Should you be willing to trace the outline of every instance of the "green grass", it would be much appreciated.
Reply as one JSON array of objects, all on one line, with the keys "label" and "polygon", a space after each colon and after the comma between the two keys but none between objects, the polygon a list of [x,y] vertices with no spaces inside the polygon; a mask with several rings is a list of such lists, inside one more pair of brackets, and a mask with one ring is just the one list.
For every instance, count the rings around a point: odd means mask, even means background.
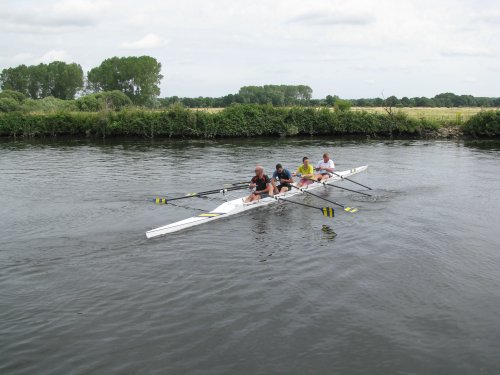
[{"label": "green grass", "polygon": [[[418,107],[414,108],[392,108],[393,113],[400,111],[413,118],[422,119],[444,123],[458,125],[464,123],[477,113],[488,110],[494,110],[494,108],[483,109],[478,107],[449,108],[443,107],[429,108],[427,107]],[[350,110],[357,111],[366,111],[372,113],[387,113],[383,107],[354,107]]]},{"label": "green grass", "polygon": [[[489,108],[485,109],[478,107],[464,107],[458,108],[436,107],[415,107],[397,108],[393,107],[392,109],[393,113],[401,112],[407,114],[410,118],[427,120],[452,125],[459,125],[464,123],[470,119],[474,115],[480,112],[490,110],[495,110],[495,108]],[[382,107],[352,107],[351,110],[356,112],[363,111],[370,113],[385,114],[388,112]],[[220,112],[225,108],[194,108],[191,110],[200,111],[204,111],[210,113],[216,113]]]}]

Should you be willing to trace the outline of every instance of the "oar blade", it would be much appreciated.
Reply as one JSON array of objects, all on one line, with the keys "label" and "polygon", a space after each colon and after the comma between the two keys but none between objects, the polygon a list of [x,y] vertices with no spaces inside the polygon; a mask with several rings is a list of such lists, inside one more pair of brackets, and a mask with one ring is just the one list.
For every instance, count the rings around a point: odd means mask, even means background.
[{"label": "oar blade", "polygon": [[350,207],[346,207],[345,206],[344,211],[352,213],[355,213],[359,210],[356,208]]},{"label": "oar blade", "polygon": [[323,216],[328,217],[334,218],[334,209],[331,207],[324,207],[321,209],[323,213]]},{"label": "oar blade", "polygon": [[162,198],[159,197],[155,198],[155,203],[158,204],[167,204],[167,200],[166,198]]}]

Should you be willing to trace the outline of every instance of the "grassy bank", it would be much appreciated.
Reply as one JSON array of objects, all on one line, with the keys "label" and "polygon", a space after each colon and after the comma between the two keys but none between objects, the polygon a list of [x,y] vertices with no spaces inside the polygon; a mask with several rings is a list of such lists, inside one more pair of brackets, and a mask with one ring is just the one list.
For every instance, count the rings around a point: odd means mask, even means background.
[{"label": "grassy bank", "polygon": [[39,114],[8,113],[0,116],[0,136],[21,137],[57,136],[77,136],[100,137],[125,136],[187,138],[209,138],[232,137],[271,136],[316,135],[326,134],[337,135],[359,134],[387,136],[391,135],[420,134],[438,130],[439,124],[423,119],[415,119],[401,113],[390,116],[385,114],[349,111],[345,112],[333,112],[328,109],[318,109],[298,107],[288,108],[278,108],[266,105],[235,105],[218,112],[194,111],[177,106],[165,111],[133,110],[90,112],[63,112]]},{"label": "grassy bank", "polygon": [[[400,111],[406,114],[412,118],[429,120],[430,121],[436,121],[443,124],[450,125],[460,125],[468,121],[471,117],[484,110],[478,107],[465,107],[457,108],[435,107],[406,107],[404,108],[393,108],[392,111]],[[381,107],[353,107],[352,110],[359,111],[366,111],[370,113],[385,113],[385,109]]]},{"label": "grassy bank", "polygon": [[[81,136],[92,137],[134,136],[149,138],[161,137],[180,138],[208,138],[272,136],[319,135],[415,136],[438,134],[439,129],[447,123],[420,118],[414,118],[402,112],[397,112],[391,115],[376,112],[356,111],[334,112],[328,109],[319,109],[299,107],[281,108],[264,105],[235,105],[218,112],[195,111],[176,106],[164,111],[137,110],[125,109],[120,111],[32,113],[7,113],[0,116],[0,136],[9,137]],[[481,135],[481,126],[476,125],[467,128],[470,134]],[[489,136],[497,134],[495,128],[487,127]],[[483,121],[490,121],[489,116]]]},{"label": "grassy bank", "polygon": [[[418,119],[422,119],[430,121],[437,122],[442,125],[459,125],[463,124],[476,114],[485,110],[479,107],[462,107],[458,108],[436,107],[404,107],[402,108],[392,108],[392,112],[396,113],[400,112],[412,118]],[[351,111],[372,113],[377,114],[385,114],[387,113],[384,107],[352,107]],[[195,108],[192,110],[201,111],[205,111],[211,113],[217,113],[223,111],[225,108]],[[332,107],[328,108],[333,111]],[[494,108],[491,110],[499,110]]]}]

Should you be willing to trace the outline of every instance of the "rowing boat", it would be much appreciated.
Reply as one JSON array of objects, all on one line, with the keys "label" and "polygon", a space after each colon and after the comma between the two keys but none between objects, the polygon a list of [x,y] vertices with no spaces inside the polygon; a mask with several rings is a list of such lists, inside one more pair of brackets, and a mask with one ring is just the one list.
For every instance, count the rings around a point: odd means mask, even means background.
[{"label": "rowing boat", "polygon": [[[245,203],[242,197],[228,201],[220,205],[213,210],[208,212],[199,214],[198,216],[192,217],[163,226],[147,231],[146,234],[147,239],[159,236],[180,231],[188,228],[231,216],[253,209],[269,205],[277,202],[282,198],[287,198],[305,193],[300,189],[293,189],[293,190],[270,197],[264,198],[253,202]],[[360,167],[340,172],[321,183],[315,182],[307,186],[305,189],[312,190],[325,186],[324,185],[361,172],[367,169],[367,166]]]}]

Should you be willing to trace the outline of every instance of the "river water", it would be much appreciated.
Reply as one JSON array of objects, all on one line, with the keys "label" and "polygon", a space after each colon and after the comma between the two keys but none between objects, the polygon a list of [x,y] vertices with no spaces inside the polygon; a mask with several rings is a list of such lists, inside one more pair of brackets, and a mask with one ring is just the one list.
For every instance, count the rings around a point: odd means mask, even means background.
[{"label": "river water", "polygon": [[[500,373],[500,141],[382,141],[339,140],[333,139],[285,139],[200,141],[28,142],[2,141],[0,149],[0,374],[84,374],[88,373],[195,374],[359,374],[489,374]],[[320,195],[360,209],[355,215],[338,210],[334,219],[323,217],[319,211],[286,203],[268,207],[148,241],[144,231],[217,207],[220,198],[179,200],[180,207],[154,205],[151,197],[213,189],[226,182],[248,179],[257,162],[269,171],[277,161],[294,170],[304,154],[318,161],[324,151],[330,151],[340,170],[368,164],[368,170],[354,179],[373,188],[372,198],[335,189],[319,190]],[[329,205],[307,195],[296,200],[319,206]],[[353,183],[343,182],[344,187],[357,188]]]}]

